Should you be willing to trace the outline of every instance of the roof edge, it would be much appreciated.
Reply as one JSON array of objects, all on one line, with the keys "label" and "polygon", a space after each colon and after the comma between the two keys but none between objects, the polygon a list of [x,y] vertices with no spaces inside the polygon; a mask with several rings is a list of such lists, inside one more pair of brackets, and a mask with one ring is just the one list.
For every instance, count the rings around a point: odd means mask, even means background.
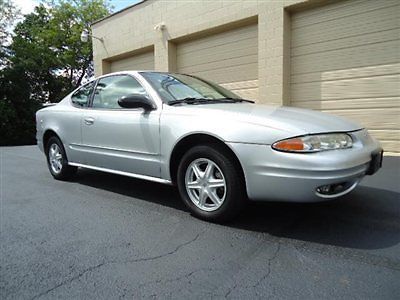
[{"label": "roof edge", "polygon": [[120,10],[110,14],[106,16],[91,23],[90,26],[92,26],[101,22],[116,15],[121,13],[134,7],[143,4],[143,3],[149,1],[147,0],[140,0],[139,2],[126,7]]}]

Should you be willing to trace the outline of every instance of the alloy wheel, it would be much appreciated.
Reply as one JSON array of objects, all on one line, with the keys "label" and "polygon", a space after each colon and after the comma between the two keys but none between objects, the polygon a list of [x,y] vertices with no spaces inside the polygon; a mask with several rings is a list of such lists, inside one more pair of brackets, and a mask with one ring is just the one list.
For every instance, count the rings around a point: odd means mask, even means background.
[{"label": "alloy wheel", "polygon": [[52,170],[55,174],[59,174],[60,173],[62,169],[62,165],[63,159],[61,151],[59,146],[55,143],[53,143],[49,148],[49,158],[50,166]]},{"label": "alloy wheel", "polygon": [[190,199],[197,207],[205,211],[214,211],[221,207],[226,197],[227,187],[225,178],[223,173],[216,163],[209,159],[204,158],[200,158],[193,161],[187,168],[185,176],[185,186]]}]

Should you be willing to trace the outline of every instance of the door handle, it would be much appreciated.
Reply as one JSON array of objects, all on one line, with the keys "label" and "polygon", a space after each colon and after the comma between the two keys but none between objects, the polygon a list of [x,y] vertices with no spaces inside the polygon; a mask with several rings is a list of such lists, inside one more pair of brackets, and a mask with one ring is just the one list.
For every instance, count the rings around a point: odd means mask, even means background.
[{"label": "door handle", "polygon": [[90,117],[86,118],[85,117],[84,121],[86,125],[93,125],[94,121],[94,118]]}]

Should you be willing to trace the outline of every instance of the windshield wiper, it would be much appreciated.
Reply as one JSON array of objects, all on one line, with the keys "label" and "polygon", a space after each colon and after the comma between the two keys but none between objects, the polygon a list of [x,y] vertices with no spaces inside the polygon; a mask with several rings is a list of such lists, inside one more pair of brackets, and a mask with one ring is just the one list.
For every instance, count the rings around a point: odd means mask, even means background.
[{"label": "windshield wiper", "polygon": [[254,101],[245,99],[237,98],[226,97],[222,98],[215,99],[215,100],[219,101],[223,101],[226,100],[231,101],[235,103],[238,102],[242,102],[255,103]]},{"label": "windshield wiper", "polygon": [[169,100],[168,105],[172,105],[184,103],[187,104],[193,104],[218,103],[223,103],[230,102],[228,103],[245,102],[254,103],[254,101],[244,99],[236,98],[229,98],[229,97],[214,99],[205,98],[201,98],[187,97],[187,98],[176,100],[170,101]]},{"label": "windshield wiper", "polygon": [[187,98],[170,101],[169,100],[168,105],[173,105],[183,103],[189,104],[193,104],[206,103],[212,101],[212,99],[202,98],[187,97]]}]

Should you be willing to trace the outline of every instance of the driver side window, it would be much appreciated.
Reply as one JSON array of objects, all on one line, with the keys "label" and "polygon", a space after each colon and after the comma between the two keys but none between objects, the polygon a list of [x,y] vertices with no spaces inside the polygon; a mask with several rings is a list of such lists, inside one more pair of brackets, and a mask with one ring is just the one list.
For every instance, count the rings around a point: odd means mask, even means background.
[{"label": "driver side window", "polygon": [[119,106],[118,101],[122,96],[126,96],[130,94],[139,94],[147,96],[146,91],[136,79],[128,75],[112,75],[114,76],[105,77],[100,79],[97,84],[94,94],[92,106],[93,108],[114,109],[123,109]]}]

